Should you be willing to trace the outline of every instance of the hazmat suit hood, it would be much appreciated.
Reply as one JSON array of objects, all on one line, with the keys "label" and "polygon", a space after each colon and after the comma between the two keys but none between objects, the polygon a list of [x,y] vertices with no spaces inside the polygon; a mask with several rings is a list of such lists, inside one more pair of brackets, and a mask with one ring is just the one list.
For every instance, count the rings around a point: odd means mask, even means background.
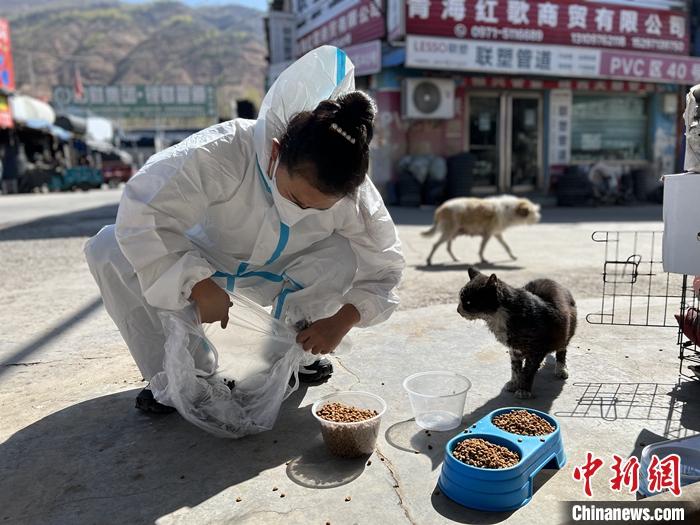
[{"label": "hazmat suit hood", "polygon": [[312,111],[323,100],[336,98],[355,89],[354,74],[354,65],[342,49],[326,45],[309,52],[284,70],[268,91],[263,100],[254,131],[255,150],[259,167],[263,173],[267,173],[272,149],[272,139],[281,137],[285,131],[288,123],[293,116],[302,111]]}]

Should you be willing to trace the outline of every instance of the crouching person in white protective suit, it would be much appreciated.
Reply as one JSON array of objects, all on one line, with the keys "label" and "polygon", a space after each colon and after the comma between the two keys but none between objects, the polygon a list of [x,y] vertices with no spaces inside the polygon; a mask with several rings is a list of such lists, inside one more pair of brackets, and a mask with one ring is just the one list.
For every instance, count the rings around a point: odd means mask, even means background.
[{"label": "crouching person in white protective suit", "polygon": [[[375,108],[369,96],[354,90],[353,65],[341,50],[327,45],[307,54],[283,72],[264,98],[258,120],[237,119],[208,128],[153,156],[125,187],[115,225],[104,227],[84,248],[90,268],[99,286],[107,312],[115,322],[146,381],[162,370],[165,338],[157,309],[179,310],[193,300],[203,322],[227,324],[230,301],[225,289],[234,290],[264,306],[272,306],[273,316],[295,326],[303,326],[297,337],[304,350],[320,355],[332,352],[353,326],[366,327],[386,320],[399,303],[395,291],[405,265],[395,227],[374,184],[366,177]],[[333,371],[325,357],[300,371],[300,380],[310,382],[325,380]],[[137,407],[150,412],[169,412],[146,387],[137,397]]]}]

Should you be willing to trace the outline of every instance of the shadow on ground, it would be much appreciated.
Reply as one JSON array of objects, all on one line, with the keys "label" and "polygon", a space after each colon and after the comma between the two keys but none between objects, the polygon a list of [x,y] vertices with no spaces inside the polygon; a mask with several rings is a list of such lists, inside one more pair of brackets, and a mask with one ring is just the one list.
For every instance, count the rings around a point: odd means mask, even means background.
[{"label": "shadow on ground", "polygon": [[53,341],[59,336],[83,321],[97,310],[102,305],[102,301],[101,297],[97,297],[50,328],[37,335],[33,339],[22,346],[12,354],[0,360],[0,378],[4,373],[8,372],[10,367],[36,363],[37,362],[26,362],[33,354]]},{"label": "shadow on ground", "polygon": [[696,381],[688,381],[680,379],[674,384],[631,382],[577,382],[572,384],[570,388],[577,389],[579,393],[574,406],[557,411],[554,415],[559,418],[598,419],[623,422],[628,420],[635,421],[663,422],[664,426],[662,439],[682,438],[700,431],[700,383]]},{"label": "shadow on ground", "polygon": [[[308,436],[317,434],[317,423],[306,406],[300,407],[306,389],[302,388],[291,396],[283,406],[275,431],[236,440],[220,439],[207,434],[174,414],[154,418],[140,413],[133,408],[136,391],[128,391],[92,399],[58,411],[17,432],[0,446],[0,470],[14,474],[0,478],[0,494],[22,494],[16,498],[5,498],[0,513],[0,522],[41,523],[151,523],[160,517],[183,507],[193,507],[231,487],[287,462],[295,480],[307,479],[307,486],[335,486],[351,481],[361,474],[365,462],[350,462],[341,470],[328,469],[318,442],[309,442]],[[258,495],[245,492],[232,494],[231,505],[235,505],[235,497],[251,500]],[[324,473],[325,469],[333,471],[331,479]]]},{"label": "shadow on ground", "polygon": [[419,271],[430,272],[443,272],[448,271],[465,272],[470,268],[475,268],[483,272],[494,272],[523,270],[524,267],[509,263],[494,262],[482,263],[476,262],[472,264],[459,262],[461,263],[435,263],[429,266],[427,265],[418,265],[414,268]]},{"label": "shadow on ground", "polygon": [[[554,356],[548,356],[547,364],[538,374],[535,381],[534,392],[535,397],[527,400],[518,399],[510,392],[503,390],[495,397],[475,408],[470,405],[468,395],[466,409],[469,414],[462,419],[461,426],[454,430],[445,432],[426,431],[420,428],[413,419],[397,423],[388,428],[385,433],[385,439],[394,448],[410,454],[424,454],[431,459],[433,471],[441,467],[445,452],[445,446],[451,438],[492,411],[506,407],[515,407],[532,408],[546,412],[550,411],[554,401],[562,392],[565,382],[554,376]],[[447,519],[461,523],[497,523],[505,520],[517,511],[499,513],[483,512],[462,507],[442,494],[436,484],[431,497],[431,502],[436,511]],[[557,471],[543,469],[536,477],[534,483],[534,492],[544,485]]]},{"label": "shadow on ground", "polygon": [[5,241],[51,239],[56,238],[88,237],[97,233],[105,225],[115,223],[118,205],[112,204],[89,209],[46,217],[0,229],[0,242]]}]

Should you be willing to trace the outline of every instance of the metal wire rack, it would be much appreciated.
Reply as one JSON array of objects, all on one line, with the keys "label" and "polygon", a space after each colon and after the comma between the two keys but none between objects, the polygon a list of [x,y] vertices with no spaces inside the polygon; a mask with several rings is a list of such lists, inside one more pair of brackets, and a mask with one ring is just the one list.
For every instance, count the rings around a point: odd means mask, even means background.
[{"label": "metal wire rack", "polygon": [[592,234],[592,240],[597,243],[602,243],[604,248],[603,283],[600,311],[587,315],[587,321],[592,324],[665,327],[678,327],[673,315],[677,312],[682,296],[682,276],[664,272],[662,264],[662,231],[597,231]]},{"label": "metal wire rack", "polygon": [[663,271],[662,250],[663,231],[597,231],[592,234],[592,241],[603,244],[604,258],[602,278],[603,284],[600,311],[586,315],[586,319],[591,324],[673,328],[677,330],[677,344],[679,349],[680,377],[700,380],[700,352],[697,345],[688,339],[680,328],[678,319],[683,319],[689,308],[698,308],[700,302],[693,291],[691,280],[687,275],[672,274]]},{"label": "metal wire rack", "polygon": [[689,379],[700,380],[700,351],[696,342],[691,341],[684,333],[680,325],[680,320],[682,320],[690,309],[695,309],[697,312],[700,308],[700,302],[692,287],[689,276],[683,275],[683,281],[680,308],[678,315],[679,324],[677,340],[677,344],[679,348],[679,357],[680,361],[679,370],[679,374],[683,377]]}]

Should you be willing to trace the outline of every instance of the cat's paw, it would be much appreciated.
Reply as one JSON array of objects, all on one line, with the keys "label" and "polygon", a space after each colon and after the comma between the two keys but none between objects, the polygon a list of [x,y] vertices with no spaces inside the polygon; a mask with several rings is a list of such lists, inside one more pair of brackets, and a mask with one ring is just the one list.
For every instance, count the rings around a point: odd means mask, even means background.
[{"label": "cat's paw", "polygon": [[555,367],[555,376],[561,379],[567,379],[569,376],[568,370],[566,366],[567,365],[560,365],[558,362]]},{"label": "cat's paw", "polygon": [[517,382],[513,381],[508,381],[505,386],[505,390],[509,392],[515,392],[518,388]]},{"label": "cat's paw", "polygon": [[532,398],[532,393],[529,391],[522,389],[520,389],[515,392],[515,397],[519,399],[528,399]]}]

